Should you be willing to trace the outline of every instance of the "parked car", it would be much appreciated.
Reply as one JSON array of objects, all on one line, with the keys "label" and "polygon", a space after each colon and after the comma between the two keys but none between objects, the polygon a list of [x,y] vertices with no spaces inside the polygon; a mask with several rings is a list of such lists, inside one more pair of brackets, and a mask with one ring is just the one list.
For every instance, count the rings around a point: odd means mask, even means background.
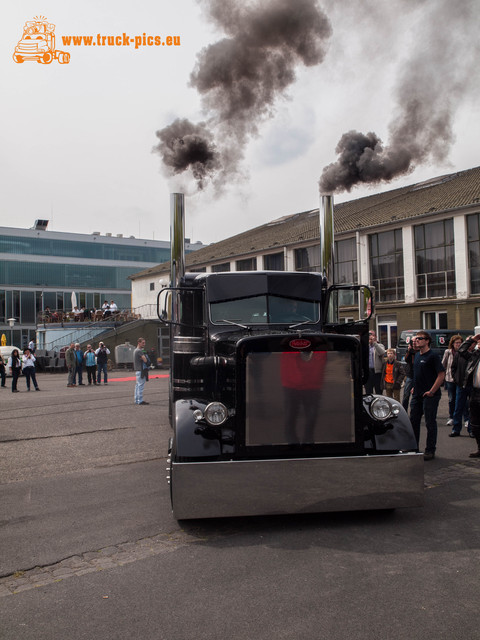
[{"label": "parked car", "polygon": [[[464,339],[473,334],[472,330],[456,330],[444,329],[442,330],[425,330],[432,338],[431,347],[430,345],[431,350],[442,358],[445,350],[448,346],[450,340],[453,335],[461,335],[463,340]],[[405,330],[401,332],[397,347],[397,360],[404,360],[407,349],[411,339],[413,337],[420,331],[424,329],[415,329],[413,330]]]}]

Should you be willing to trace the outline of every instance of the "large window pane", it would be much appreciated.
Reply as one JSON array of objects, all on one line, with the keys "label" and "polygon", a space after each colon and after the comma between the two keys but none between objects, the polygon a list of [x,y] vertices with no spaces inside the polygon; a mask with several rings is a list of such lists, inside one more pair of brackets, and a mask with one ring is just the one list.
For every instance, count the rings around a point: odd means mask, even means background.
[{"label": "large window pane", "polygon": [[0,290],[0,322],[5,324],[6,320],[6,297],[5,292],[4,290]]},{"label": "large window pane", "polygon": [[241,260],[236,261],[236,267],[237,271],[247,271],[256,270],[256,257],[252,258]]},{"label": "large window pane", "polygon": [[212,272],[229,272],[230,270],[230,262],[220,264],[214,265],[211,267]]},{"label": "large window pane", "polygon": [[58,308],[57,305],[57,293],[55,292],[45,291],[43,294],[43,307],[45,310],[48,306],[52,311]]},{"label": "large window pane", "polygon": [[318,272],[320,269],[320,248],[318,244],[313,246],[297,249],[294,250],[295,260],[295,271],[303,271]]},{"label": "large window pane", "polygon": [[284,256],[283,251],[279,253],[266,255],[264,257],[264,268],[267,270],[273,270],[284,271]]},{"label": "large window pane", "polygon": [[0,253],[6,253],[26,255],[38,255],[64,257],[91,258],[102,260],[117,260],[139,262],[153,262],[160,263],[170,259],[170,251],[169,247],[119,246],[97,241],[78,241],[58,240],[46,238],[31,238],[16,236],[0,235]]},{"label": "large window pane", "polygon": [[472,294],[480,294],[480,237],[479,233],[480,229],[480,214],[474,214],[467,216],[468,244],[468,256],[470,275],[470,289]]},{"label": "large window pane", "polygon": [[448,219],[415,227],[417,289],[417,297],[424,298],[446,297],[455,295],[454,250],[453,227],[453,219]]},{"label": "large window pane", "polygon": [[335,242],[335,284],[358,284],[356,245],[355,237]]},{"label": "large window pane", "polygon": [[[82,265],[3,261],[0,265],[0,282],[7,282],[11,285],[41,287],[69,287],[77,289],[93,288],[116,289],[130,289],[131,284],[127,277],[132,274],[132,267],[102,267],[101,269],[94,265]],[[50,307],[55,309],[55,303]]]},{"label": "large window pane", "polygon": [[20,323],[27,324],[35,323],[36,319],[35,312],[35,291],[21,291]]},{"label": "large window pane", "polygon": [[[369,236],[370,249],[370,275],[371,281],[376,289],[376,296],[377,300],[382,302],[400,300],[404,299],[403,243],[401,230],[395,230],[377,234],[373,234]],[[423,241],[420,233],[419,238],[420,246]]]}]

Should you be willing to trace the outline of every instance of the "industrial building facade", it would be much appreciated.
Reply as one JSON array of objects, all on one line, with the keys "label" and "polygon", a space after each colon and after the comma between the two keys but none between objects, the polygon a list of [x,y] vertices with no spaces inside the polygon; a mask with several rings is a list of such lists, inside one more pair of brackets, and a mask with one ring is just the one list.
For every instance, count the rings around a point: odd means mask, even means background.
[{"label": "industrial building facade", "polygon": [[[22,347],[35,335],[38,318],[47,307],[51,310],[72,310],[72,293],[75,293],[79,307],[100,309],[104,301],[113,299],[119,308],[131,309],[131,282],[127,277],[136,271],[169,259],[170,251],[169,242],[139,239],[132,237],[94,234],[90,235],[47,231],[47,221],[37,220],[34,229],[0,227],[0,334],[5,334],[9,343]],[[201,247],[202,243],[186,244],[186,253]],[[9,325],[9,319],[16,320],[12,329]]]},{"label": "industrial building facade", "polygon": [[[395,347],[400,331],[407,329],[454,329],[473,330],[480,320],[480,166],[469,170],[437,177],[427,181],[335,205],[335,280],[337,284],[352,283],[370,284],[375,287],[376,309],[375,320],[377,332],[382,343]],[[318,208],[279,219],[228,239],[205,247],[186,258],[187,271],[294,270],[319,271],[319,240]],[[160,265],[132,276],[132,298],[134,306],[151,303],[153,309],[158,289],[168,283],[167,265]],[[346,300],[341,312],[345,321],[356,317],[357,309]]]}]

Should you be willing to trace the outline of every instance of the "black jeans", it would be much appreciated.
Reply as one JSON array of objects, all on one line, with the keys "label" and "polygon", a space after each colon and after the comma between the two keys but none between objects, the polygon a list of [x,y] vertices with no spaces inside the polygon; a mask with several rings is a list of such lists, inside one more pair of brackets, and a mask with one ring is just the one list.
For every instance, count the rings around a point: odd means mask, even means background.
[{"label": "black jeans", "polygon": [[369,371],[369,376],[367,381],[365,387],[366,394],[373,394],[374,389],[376,394],[381,395],[382,393],[381,376],[381,372],[375,373],[375,370],[370,368]]},{"label": "black jeans", "polygon": [[437,393],[433,397],[413,395],[410,402],[410,417],[414,433],[419,447],[420,435],[420,426],[422,417],[424,414],[427,433],[425,452],[430,453],[435,453],[437,438],[437,412],[441,394]]},{"label": "black jeans", "polygon": [[470,398],[470,418],[469,427],[476,440],[478,447],[479,452],[480,450],[480,389],[473,388]]},{"label": "black jeans", "polygon": [[30,382],[32,381],[35,388],[37,390],[38,386],[35,373],[35,368],[30,366],[31,367],[25,367],[23,370],[24,375],[26,379],[26,385],[28,390],[30,390]]},{"label": "black jeans", "polygon": [[12,366],[12,392],[17,390],[17,384],[19,376],[21,371],[19,367],[13,368]]},{"label": "black jeans", "polygon": [[403,393],[402,404],[405,410],[408,411],[409,401],[410,403],[411,397],[411,391],[413,387],[413,378],[406,377],[404,383]]},{"label": "black jeans", "polygon": [[88,379],[88,384],[97,384],[96,379],[96,365],[94,364],[95,365],[86,366],[86,368]]}]

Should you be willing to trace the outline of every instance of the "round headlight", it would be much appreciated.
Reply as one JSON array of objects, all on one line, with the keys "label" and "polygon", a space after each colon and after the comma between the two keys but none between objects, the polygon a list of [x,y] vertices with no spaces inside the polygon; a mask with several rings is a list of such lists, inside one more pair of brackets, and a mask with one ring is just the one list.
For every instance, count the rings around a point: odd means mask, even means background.
[{"label": "round headlight", "polygon": [[208,404],[204,412],[204,418],[209,424],[217,426],[223,424],[227,420],[228,416],[228,411],[225,405],[219,402],[213,402]]},{"label": "round headlight", "polygon": [[196,422],[197,422],[203,419],[203,412],[199,409],[197,409],[193,411],[193,415]]},{"label": "round headlight", "polygon": [[373,417],[378,420],[383,421],[387,420],[392,414],[392,406],[389,401],[385,398],[380,397],[375,399],[370,406],[370,411]]}]

